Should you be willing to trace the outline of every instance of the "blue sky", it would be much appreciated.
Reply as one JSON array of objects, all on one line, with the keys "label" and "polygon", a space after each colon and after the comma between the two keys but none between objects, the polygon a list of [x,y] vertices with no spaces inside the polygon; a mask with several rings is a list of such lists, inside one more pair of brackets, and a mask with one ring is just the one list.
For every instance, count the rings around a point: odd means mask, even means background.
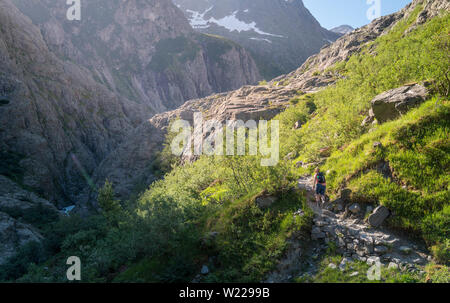
[{"label": "blue sky", "polygon": [[381,15],[387,15],[399,10],[412,1],[410,0],[303,0],[305,5],[316,18],[322,26],[328,29],[341,25],[346,24],[350,25],[356,28],[370,23],[367,17],[367,12],[374,4],[367,4],[367,2],[373,3],[376,1],[380,1],[381,5]]}]

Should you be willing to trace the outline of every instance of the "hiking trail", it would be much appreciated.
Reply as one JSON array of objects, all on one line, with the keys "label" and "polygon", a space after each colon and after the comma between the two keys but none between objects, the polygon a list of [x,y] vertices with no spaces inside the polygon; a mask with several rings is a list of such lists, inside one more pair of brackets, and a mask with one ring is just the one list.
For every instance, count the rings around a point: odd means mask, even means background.
[{"label": "hiking trail", "polygon": [[350,275],[365,274],[352,271],[352,262],[359,260],[372,265],[376,263],[403,271],[424,273],[421,267],[431,261],[431,256],[426,253],[425,245],[399,232],[393,231],[383,226],[375,228],[365,222],[362,208],[359,215],[348,212],[348,205],[339,211],[333,212],[332,202],[326,202],[322,209],[315,201],[313,186],[313,178],[308,175],[298,180],[298,188],[305,191],[308,206],[313,210],[314,216],[310,239],[306,241],[297,239],[289,239],[290,246],[285,256],[279,263],[276,270],[269,274],[265,282],[290,282],[294,278],[306,275],[313,276],[318,272],[320,261],[333,241],[338,254],[343,256],[341,264],[329,264]]}]

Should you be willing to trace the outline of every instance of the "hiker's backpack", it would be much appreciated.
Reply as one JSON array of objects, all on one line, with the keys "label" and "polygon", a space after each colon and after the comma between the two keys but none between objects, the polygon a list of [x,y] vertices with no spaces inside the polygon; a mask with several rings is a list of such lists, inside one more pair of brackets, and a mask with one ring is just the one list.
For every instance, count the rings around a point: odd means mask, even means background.
[{"label": "hiker's backpack", "polygon": [[317,179],[318,183],[322,183],[321,184],[325,183],[325,177],[322,172],[319,172],[317,176]]}]

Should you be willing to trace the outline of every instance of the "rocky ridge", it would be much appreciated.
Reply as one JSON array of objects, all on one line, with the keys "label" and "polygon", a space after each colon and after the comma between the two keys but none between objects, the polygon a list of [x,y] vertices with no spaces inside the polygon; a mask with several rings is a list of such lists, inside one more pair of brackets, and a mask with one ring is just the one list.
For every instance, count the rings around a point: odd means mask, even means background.
[{"label": "rocky ridge", "polygon": [[450,3],[447,1],[425,0],[415,0],[398,12],[375,19],[369,24],[360,28],[356,29],[350,33],[340,38],[333,43],[322,48],[319,53],[310,57],[300,68],[286,75],[283,75],[272,80],[270,84],[282,83],[286,83],[287,87],[295,89],[301,89],[305,91],[309,89],[315,89],[327,86],[332,84],[341,77],[335,74],[331,71],[327,70],[335,64],[339,62],[346,61],[354,54],[360,51],[369,43],[373,41],[380,36],[385,34],[391,30],[397,23],[409,17],[412,12],[421,4],[423,7],[415,22],[405,31],[410,31],[419,25],[436,16],[443,11],[450,11]]}]

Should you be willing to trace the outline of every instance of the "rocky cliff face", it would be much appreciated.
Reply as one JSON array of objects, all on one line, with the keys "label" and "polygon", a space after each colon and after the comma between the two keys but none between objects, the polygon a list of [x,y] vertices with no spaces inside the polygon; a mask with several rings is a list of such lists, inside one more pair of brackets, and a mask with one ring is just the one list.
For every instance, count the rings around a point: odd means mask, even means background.
[{"label": "rocky cliff face", "polygon": [[304,6],[301,0],[172,0],[185,13],[194,29],[200,32],[223,36],[237,42],[252,52],[265,78],[270,79],[284,73],[288,73],[298,67],[310,56],[317,52],[324,45],[334,41],[341,35],[324,29]]},{"label": "rocky cliff face", "polygon": [[[16,252],[18,247],[31,241],[39,241],[43,238],[34,227],[19,218],[31,214],[33,219],[39,219],[40,210],[56,214],[56,207],[52,204],[66,205],[70,199],[75,199],[78,191],[86,185],[84,175],[92,171],[102,158],[124,138],[126,133],[142,122],[147,110],[122,98],[118,98],[105,87],[95,81],[88,71],[72,63],[62,61],[50,52],[39,31],[10,1],[0,1],[0,184],[0,263]],[[34,209],[39,210],[32,215],[29,211]]]},{"label": "rocky cliff face", "polygon": [[0,67],[0,97],[2,101],[0,107],[0,174],[6,175],[27,188],[34,190],[46,198],[62,205],[76,199],[76,194],[86,183],[85,176],[91,172],[101,160],[125,138],[126,134],[143,121],[150,113],[147,107],[115,95],[106,87],[95,80],[93,74],[85,68],[68,61],[63,61],[50,51],[38,28],[8,0],[0,1]]},{"label": "rocky cliff face", "polygon": [[116,93],[136,102],[145,104],[154,112],[161,112],[178,107],[186,100],[205,96],[213,93],[236,89],[243,85],[255,83],[260,77],[254,61],[248,53],[238,45],[218,38],[195,33],[182,13],[169,0],[127,1],[112,1],[108,0],[81,1],[81,21],[67,21],[66,12],[69,6],[63,1],[41,0],[13,0],[17,7],[39,27],[45,41],[51,50],[61,58],[66,58],[89,69],[93,74],[96,81],[106,86]]}]

